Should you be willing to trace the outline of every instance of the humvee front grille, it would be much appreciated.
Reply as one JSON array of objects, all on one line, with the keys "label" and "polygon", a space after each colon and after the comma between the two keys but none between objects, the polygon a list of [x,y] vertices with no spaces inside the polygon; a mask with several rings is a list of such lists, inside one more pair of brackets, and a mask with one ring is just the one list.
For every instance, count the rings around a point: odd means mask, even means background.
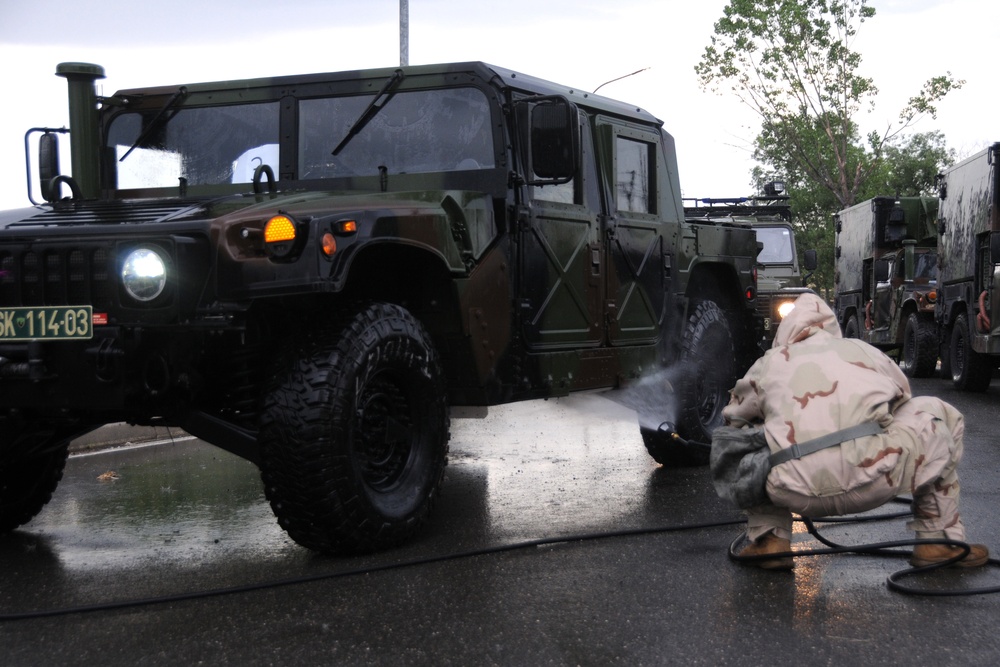
[{"label": "humvee front grille", "polygon": [[762,294],[758,293],[756,299],[756,310],[759,315],[766,318],[771,316],[772,298],[770,294]]},{"label": "humvee front grille", "polygon": [[108,308],[112,303],[114,292],[111,246],[104,244],[80,244],[73,247],[0,247],[0,307],[30,306],[92,305],[98,308]]}]

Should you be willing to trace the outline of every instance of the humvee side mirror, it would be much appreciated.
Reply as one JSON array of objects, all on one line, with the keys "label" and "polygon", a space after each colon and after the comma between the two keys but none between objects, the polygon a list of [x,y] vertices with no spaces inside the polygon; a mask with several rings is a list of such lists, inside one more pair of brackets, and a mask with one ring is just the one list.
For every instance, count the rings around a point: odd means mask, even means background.
[{"label": "humvee side mirror", "polygon": [[1000,232],[993,232],[990,236],[990,262],[995,265],[1000,263]]},{"label": "humvee side mirror", "polygon": [[579,158],[579,125],[577,108],[566,99],[558,97],[540,99],[532,108],[530,115],[530,161],[531,169],[536,180],[529,180],[529,184],[562,183],[570,181],[575,174]]},{"label": "humvee side mirror", "polygon": [[58,136],[51,132],[45,132],[39,137],[38,150],[38,165],[41,194],[45,201],[51,202],[59,198],[59,186],[52,187],[52,179],[60,174]]},{"label": "humvee side mirror", "polygon": [[809,272],[815,271],[818,265],[817,252],[815,249],[809,249],[804,252],[803,260],[804,268]]}]

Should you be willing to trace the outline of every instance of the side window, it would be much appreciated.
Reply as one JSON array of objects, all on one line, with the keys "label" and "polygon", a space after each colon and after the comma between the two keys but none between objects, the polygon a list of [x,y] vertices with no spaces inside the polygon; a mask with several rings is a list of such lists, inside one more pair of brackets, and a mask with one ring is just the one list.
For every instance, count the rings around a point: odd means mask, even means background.
[{"label": "side window", "polygon": [[654,190],[655,174],[654,144],[629,138],[620,135],[616,137],[615,146],[616,155],[615,194],[618,211],[655,214],[655,194]]},{"label": "side window", "polygon": [[590,119],[582,109],[579,115],[581,136],[580,145],[580,157],[581,163],[579,172],[569,183],[531,187],[531,197],[534,201],[572,205],[583,205],[595,211],[600,209],[597,172]]},{"label": "side window", "polygon": [[533,192],[532,196],[534,200],[567,204],[573,204],[577,203],[575,186],[578,179],[575,178],[571,181],[557,185],[533,186]]}]

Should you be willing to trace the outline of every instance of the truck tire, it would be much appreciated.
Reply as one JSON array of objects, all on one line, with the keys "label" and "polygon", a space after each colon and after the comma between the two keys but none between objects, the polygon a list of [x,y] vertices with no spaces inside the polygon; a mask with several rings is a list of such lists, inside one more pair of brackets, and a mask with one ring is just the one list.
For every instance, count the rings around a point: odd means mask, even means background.
[{"label": "truck tire", "polygon": [[30,521],[47,504],[61,479],[68,455],[68,440],[53,449],[26,457],[14,456],[22,447],[16,441],[34,438],[33,435],[2,433],[0,437],[7,441],[6,453],[0,453],[0,535],[5,534]]},{"label": "truck tire", "polygon": [[987,391],[992,377],[993,366],[986,358],[972,349],[967,317],[961,313],[955,321],[950,333],[950,367],[953,384],[955,388],[963,391],[978,392]]},{"label": "truck tire", "polygon": [[[721,309],[712,301],[700,301],[685,326],[682,342],[680,359],[681,371],[677,385],[680,401],[677,425],[679,433],[686,439],[698,443],[710,443],[713,430],[723,424],[722,411],[729,401],[729,392],[736,382],[734,345],[727,319]],[[709,453],[708,448],[685,446],[664,433],[649,429],[641,429],[645,446],[654,460],[665,465],[703,465],[708,463]]]},{"label": "truck tire", "polygon": [[851,315],[845,323],[844,327],[843,336],[846,338],[860,339],[861,338],[859,321],[857,315]]},{"label": "truck tire", "polygon": [[905,374],[912,378],[930,377],[936,369],[938,357],[938,346],[936,326],[933,320],[921,317],[916,313],[911,313],[908,317],[904,327],[903,346],[900,365]]},{"label": "truck tire", "polygon": [[438,356],[424,328],[407,310],[384,302],[365,305],[342,326],[320,326],[295,341],[264,400],[259,435],[262,477],[266,495],[281,527],[299,544],[315,551],[344,554],[369,552],[395,546],[413,535],[426,520],[437,497],[447,461],[449,421],[445,389]]}]

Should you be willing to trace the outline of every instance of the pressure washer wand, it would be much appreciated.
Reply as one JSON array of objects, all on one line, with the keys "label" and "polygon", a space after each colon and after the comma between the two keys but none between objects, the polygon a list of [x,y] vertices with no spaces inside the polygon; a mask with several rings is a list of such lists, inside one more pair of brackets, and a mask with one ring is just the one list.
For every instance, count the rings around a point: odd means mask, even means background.
[{"label": "pressure washer wand", "polygon": [[711,444],[688,440],[682,437],[676,430],[676,425],[668,421],[664,421],[658,426],[657,431],[665,434],[670,438],[676,441],[683,446],[689,447],[711,449]]}]

